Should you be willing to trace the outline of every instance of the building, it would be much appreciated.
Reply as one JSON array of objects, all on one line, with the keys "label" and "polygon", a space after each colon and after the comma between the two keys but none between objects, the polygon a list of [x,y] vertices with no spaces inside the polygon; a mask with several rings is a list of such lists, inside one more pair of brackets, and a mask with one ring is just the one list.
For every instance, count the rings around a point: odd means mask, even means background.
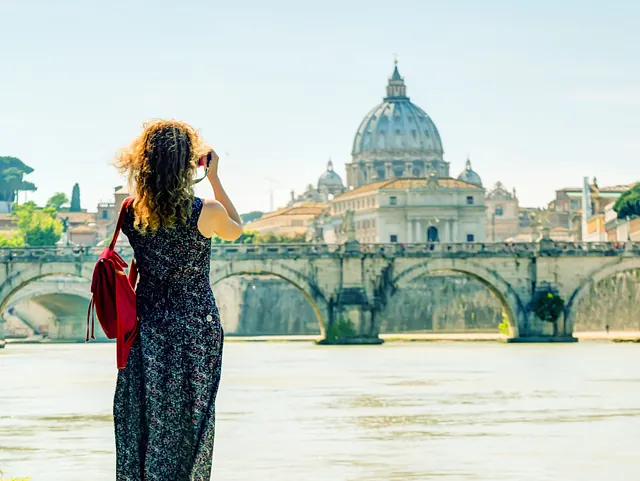
[{"label": "building", "polygon": [[319,177],[316,188],[310,183],[304,193],[296,196],[294,191],[291,192],[291,199],[287,206],[293,206],[302,203],[324,203],[345,191],[345,187],[341,178],[334,170],[333,163],[329,158],[326,171]]},{"label": "building", "polygon": [[114,202],[99,202],[97,209],[96,219],[97,235],[99,240],[105,239],[111,236],[115,228],[117,217],[115,211],[115,206]]},{"label": "building", "polygon": [[505,240],[519,235],[523,230],[521,223],[521,216],[518,198],[517,199],[515,188],[510,193],[501,182],[497,182],[493,188],[485,196],[486,213],[487,217],[486,232],[486,240],[489,242],[501,242]]},{"label": "building", "polygon": [[274,234],[282,236],[291,237],[305,235],[313,229],[313,220],[320,215],[326,204],[309,202],[303,202],[292,206],[289,206],[267,213],[258,219],[246,225],[244,230],[251,231],[255,231],[261,234]]},{"label": "building", "polygon": [[[355,233],[355,239],[363,243],[377,243],[468,242],[483,241],[485,237],[484,188],[461,180],[448,178],[437,178],[434,173],[427,178],[392,179],[371,183],[347,192],[331,201],[323,223],[323,235],[325,242],[332,243],[345,241],[346,230],[352,228]],[[350,212],[354,220],[347,220],[351,225],[344,224]]]},{"label": "building", "polygon": [[422,242],[469,242],[484,241],[486,232],[485,195],[480,176],[472,169],[470,160],[456,180],[450,176],[449,163],[444,161],[442,141],[434,123],[424,110],[412,103],[406,93],[406,85],[396,65],[387,85],[387,96],[365,116],[355,134],[351,162],[346,164],[348,191],[328,200],[328,207],[320,220],[322,237],[328,243],[345,241],[349,234],[359,241],[368,243],[385,242],[413,243]]},{"label": "building", "polygon": [[612,231],[617,231],[617,220],[612,227],[612,213],[613,205],[620,195],[636,184],[600,187],[595,177],[592,183],[588,184],[591,204],[588,217],[584,226],[582,217],[584,189],[576,187],[564,188],[556,191],[556,197],[549,205],[549,211],[548,220],[550,225],[555,228],[565,228],[569,233],[569,241],[601,242],[609,240],[613,236]]},{"label": "building", "polygon": [[[604,216],[604,231],[606,235],[605,240],[611,242],[625,242],[629,240],[636,242],[640,241],[640,217],[631,217],[624,219],[618,218],[618,214],[613,209],[615,202],[612,202],[606,206]],[[587,219],[589,224],[591,219]]]}]

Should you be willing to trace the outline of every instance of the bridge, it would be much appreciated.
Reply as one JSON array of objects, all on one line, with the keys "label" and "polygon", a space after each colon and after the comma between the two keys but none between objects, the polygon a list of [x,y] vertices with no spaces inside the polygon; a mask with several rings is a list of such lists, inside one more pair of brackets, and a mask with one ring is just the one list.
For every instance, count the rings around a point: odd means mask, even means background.
[{"label": "bridge", "polygon": [[[422,276],[449,274],[465,275],[480,281],[500,300],[509,326],[509,338],[513,341],[571,341],[578,304],[598,281],[621,272],[640,269],[640,243],[584,243],[556,242],[544,239],[538,243],[390,244],[359,244],[355,242],[339,245],[311,244],[229,244],[213,245],[211,253],[211,279],[212,285],[232,276],[249,275],[273,275],[285,280],[300,290],[312,305],[323,335],[338,319],[351,321],[358,334],[359,342],[377,342],[380,329],[380,313],[397,289],[407,287]],[[10,303],[31,283],[51,276],[69,276],[89,280],[101,249],[80,250],[68,247],[44,248],[0,249],[0,313],[4,313]],[[539,319],[529,306],[537,292],[552,290],[564,300],[564,311],[554,326]],[[122,248],[121,253],[126,260],[132,256],[130,248]]]}]

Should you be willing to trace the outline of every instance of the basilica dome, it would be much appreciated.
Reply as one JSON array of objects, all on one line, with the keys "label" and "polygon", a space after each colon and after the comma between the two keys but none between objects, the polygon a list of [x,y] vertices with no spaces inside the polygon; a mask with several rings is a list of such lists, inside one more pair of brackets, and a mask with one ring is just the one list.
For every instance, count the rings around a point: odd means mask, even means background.
[{"label": "basilica dome", "polygon": [[439,133],[434,123],[424,110],[412,103],[407,95],[404,80],[400,75],[396,65],[387,87],[387,94],[382,103],[373,108],[365,117],[361,123],[355,136],[352,151],[355,162],[360,157],[372,158],[389,157],[398,158],[398,153],[408,154],[413,157],[442,159],[443,149]]},{"label": "basilica dome", "polygon": [[465,170],[458,176],[458,180],[460,180],[477,186],[482,187],[482,182],[480,176],[472,169],[470,160],[467,159]]}]

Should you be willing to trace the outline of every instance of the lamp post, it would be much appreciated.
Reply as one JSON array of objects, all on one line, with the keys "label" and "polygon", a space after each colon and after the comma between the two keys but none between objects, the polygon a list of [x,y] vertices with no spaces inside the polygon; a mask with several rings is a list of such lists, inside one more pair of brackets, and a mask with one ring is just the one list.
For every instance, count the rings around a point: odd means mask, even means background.
[{"label": "lamp post", "polygon": [[492,215],[492,242],[494,242],[496,241],[495,236],[495,212],[493,212]]}]

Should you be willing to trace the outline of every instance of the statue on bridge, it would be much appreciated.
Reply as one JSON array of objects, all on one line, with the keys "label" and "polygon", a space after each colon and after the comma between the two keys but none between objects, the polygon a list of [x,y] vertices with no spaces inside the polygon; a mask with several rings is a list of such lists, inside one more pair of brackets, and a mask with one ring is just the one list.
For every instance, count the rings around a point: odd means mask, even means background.
[{"label": "statue on bridge", "polygon": [[347,210],[343,216],[343,220],[341,228],[343,233],[346,237],[346,242],[352,242],[356,241],[355,232],[354,210]]}]

